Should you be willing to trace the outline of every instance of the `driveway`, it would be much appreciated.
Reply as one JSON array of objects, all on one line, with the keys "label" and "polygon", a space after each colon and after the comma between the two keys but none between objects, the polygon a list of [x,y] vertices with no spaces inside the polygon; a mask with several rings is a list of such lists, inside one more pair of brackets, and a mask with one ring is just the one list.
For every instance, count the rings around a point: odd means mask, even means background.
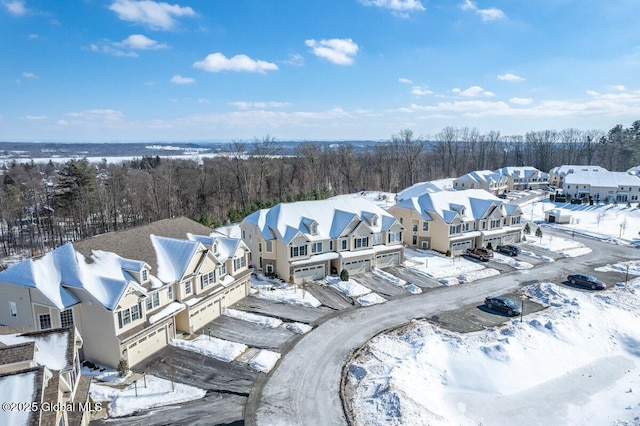
[{"label": "driveway", "polygon": [[590,240],[581,240],[593,249],[593,253],[577,258],[560,258],[556,262],[540,264],[535,270],[516,271],[465,285],[436,288],[414,296],[391,300],[386,303],[365,308],[340,312],[303,337],[280,361],[279,365],[268,376],[261,378],[253,389],[247,405],[245,421],[249,424],[326,424],[345,425],[346,420],[342,406],[340,387],[342,370],[350,355],[374,336],[388,329],[401,325],[414,318],[429,318],[465,306],[479,306],[485,294],[503,294],[516,291],[523,282],[534,279],[538,281],[562,282],[568,271],[585,269],[591,264],[605,265],[636,257],[636,249],[617,246]]}]

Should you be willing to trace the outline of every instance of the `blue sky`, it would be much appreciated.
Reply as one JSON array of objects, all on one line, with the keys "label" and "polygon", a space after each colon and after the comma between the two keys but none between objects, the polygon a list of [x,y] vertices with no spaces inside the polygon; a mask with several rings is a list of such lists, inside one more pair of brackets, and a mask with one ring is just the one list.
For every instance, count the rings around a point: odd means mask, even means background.
[{"label": "blue sky", "polygon": [[214,141],[247,140],[271,135],[278,140],[385,140],[405,128],[420,136],[431,137],[447,126],[477,128],[480,132],[499,131],[504,135],[522,134],[534,130],[575,128],[608,130],[618,123],[627,126],[640,117],[640,1],[634,0],[321,0],[233,0],[171,1],[98,0],[56,1],[0,0],[0,141],[124,142],[132,141]]}]

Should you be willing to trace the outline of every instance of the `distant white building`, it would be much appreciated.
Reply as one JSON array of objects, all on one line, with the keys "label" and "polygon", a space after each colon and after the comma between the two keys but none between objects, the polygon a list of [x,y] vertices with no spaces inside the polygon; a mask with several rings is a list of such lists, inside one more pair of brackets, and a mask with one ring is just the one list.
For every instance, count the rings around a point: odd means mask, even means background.
[{"label": "distant white building", "polygon": [[495,172],[501,174],[507,178],[506,184],[510,190],[540,189],[549,185],[549,174],[541,171],[533,167],[527,166],[521,167],[505,167],[495,170]]},{"label": "distant white building", "polygon": [[554,187],[562,188],[564,184],[564,177],[570,174],[582,171],[600,172],[604,172],[608,171],[608,170],[599,166],[587,165],[563,165],[551,169],[549,172],[549,185],[556,186]]},{"label": "distant white building", "polygon": [[457,190],[476,189],[483,189],[494,195],[503,193],[508,189],[507,182],[507,177],[497,172],[493,172],[489,170],[482,170],[471,172],[459,177],[453,181],[453,189]]},{"label": "distant white building", "polygon": [[591,196],[596,201],[601,200],[611,202],[637,202],[640,198],[640,177],[623,172],[597,171],[581,171],[568,174],[564,177],[563,188],[564,192],[575,198],[579,198]]},{"label": "distant white building", "polygon": [[431,182],[428,181],[424,182],[419,182],[409,187],[398,193],[397,197],[397,201],[400,201],[427,193],[442,191],[443,189],[437,185]]},{"label": "distant white building", "polygon": [[640,164],[639,166],[633,167],[627,170],[626,172],[629,174],[637,176],[640,176]]}]

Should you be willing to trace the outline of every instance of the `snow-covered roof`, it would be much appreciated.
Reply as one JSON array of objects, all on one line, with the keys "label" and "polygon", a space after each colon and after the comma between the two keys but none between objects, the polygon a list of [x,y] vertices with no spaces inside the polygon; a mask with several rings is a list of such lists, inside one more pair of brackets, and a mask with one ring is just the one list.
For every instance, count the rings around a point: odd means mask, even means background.
[{"label": "snow-covered roof", "polygon": [[450,223],[457,217],[464,221],[476,220],[485,217],[494,208],[500,208],[502,215],[511,215],[518,209],[518,205],[511,205],[504,202],[483,189],[468,189],[457,191],[446,191],[429,193],[400,202],[394,206],[402,208],[414,210],[419,213],[425,221],[431,221],[433,214],[438,215],[445,223]]},{"label": "snow-covered roof", "polygon": [[213,250],[214,245],[216,249],[214,252],[215,256],[220,260],[224,260],[232,258],[242,242],[243,241],[239,238],[220,236],[213,234],[209,236],[201,235],[195,235],[188,232],[187,238],[192,241],[197,241],[203,244],[208,248]]},{"label": "snow-covered roof", "polygon": [[551,169],[549,173],[556,175],[565,175],[582,171],[604,172],[609,171],[603,167],[592,165],[562,165]]},{"label": "snow-covered roof", "polygon": [[505,176],[510,176],[514,178],[529,178],[533,176],[548,177],[548,174],[537,169],[537,168],[529,166],[523,166],[519,167],[505,167],[495,170],[495,172]]},{"label": "snow-covered roof", "polygon": [[427,181],[428,182],[420,182],[413,185],[409,187],[398,193],[397,197],[398,201],[401,201],[412,197],[416,197],[421,195],[425,193],[442,191],[443,189],[437,185],[431,182]]},{"label": "snow-covered roof", "polygon": [[588,184],[592,186],[616,188],[624,186],[640,186],[640,177],[623,172],[597,171],[581,171],[566,175],[564,182],[566,185],[573,184]]},{"label": "snow-covered roof", "polygon": [[[22,403],[34,401],[40,401],[40,395],[42,392],[42,388],[44,369],[41,367],[21,371],[8,373],[0,375],[0,398],[3,403]],[[38,424],[39,417],[38,413],[34,413],[29,410],[3,410],[0,414],[0,420],[3,424],[10,425],[17,425]]]},{"label": "snow-covered roof", "polygon": [[488,182],[486,183],[500,182],[502,175],[498,173],[488,170],[482,170],[478,171],[474,171],[461,176],[457,179],[470,180],[480,182]]},{"label": "snow-covered roof", "polygon": [[157,276],[162,282],[169,283],[181,280],[185,274],[188,266],[195,254],[199,251],[203,251],[206,249],[203,244],[197,241],[186,240],[156,236],[152,234],[150,237],[155,250],[158,264]]},{"label": "snow-covered roof", "polygon": [[640,176],[640,164],[639,166],[633,167],[627,170],[626,173],[637,176]]},{"label": "snow-covered roof", "polygon": [[75,350],[75,331],[71,328],[60,328],[55,329],[17,334],[0,335],[0,342],[6,345],[12,346],[35,342],[33,358],[38,365],[45,366],[49,369],[59,371],[73,367],[73,362]]},{"label": "snow-covered roof", "polygon": [[[350,231],[349,225],[363,221],[374,232],[388,231],[396,220],[383,209],[367,199],[354,195],[334,197],[326,200],[314,201],[305,201],[290,203],[281,203],[269,209],[264,209],[257,211],[246,217],[244,221],[254,224],[261,230],[263,238],[269,240],[280,236],[287,245],[297,234],[302,234],[310,240],[318,240],[338,237]],[[313,219],[317,224],[317,233],[312,235],[305,223]],[[378,219],[375,225],[365,218],[369,215],[377,215]]]}]

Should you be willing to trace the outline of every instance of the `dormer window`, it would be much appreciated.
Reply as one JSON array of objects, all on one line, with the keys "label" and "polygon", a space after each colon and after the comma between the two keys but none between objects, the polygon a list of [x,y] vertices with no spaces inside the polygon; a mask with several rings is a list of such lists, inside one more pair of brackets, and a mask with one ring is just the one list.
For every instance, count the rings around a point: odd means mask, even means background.
[{"label": "dormer window", "polygon": [[310,227],[310,231],[312,235],[317,235],[317,223],[313,222]]},{"label": "dormer window", "polygon": [[141,276],[142,281],[143,283],[147,281],[148,279],[148,271],[146,269],[142,269]]},{"label": "dormer window", "polygon": [[212,247],[214,254],[218,254],[218,242],[216,241],[215,240],[212,246]]}]

